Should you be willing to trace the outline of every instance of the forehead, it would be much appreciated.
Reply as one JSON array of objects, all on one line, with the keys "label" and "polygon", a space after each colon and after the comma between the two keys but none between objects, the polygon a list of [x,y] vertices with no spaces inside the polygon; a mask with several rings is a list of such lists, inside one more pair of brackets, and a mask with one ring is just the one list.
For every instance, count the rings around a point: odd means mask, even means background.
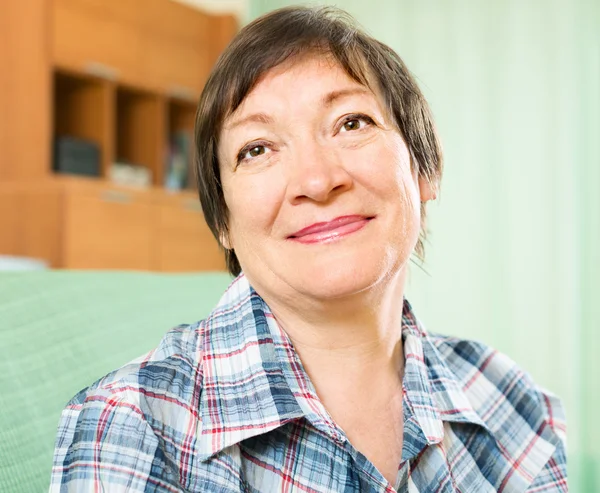
[{"label": "forehead", "polygon": [[259,78],[257,82],[244,98],[239,106],[225,119],[225,126],[233,119],[250,111],[274,109],[291,106],[303,106],[311,103],[314,108],[315,99],[324,99],[326,103],[326,96],[334,91],[347,90],[353,95],[379,99],[378,95],[372,91],[371,87],[354,80],[338,62],[331,55],[317,54],[306,54],[287,61],[269,70]]}]

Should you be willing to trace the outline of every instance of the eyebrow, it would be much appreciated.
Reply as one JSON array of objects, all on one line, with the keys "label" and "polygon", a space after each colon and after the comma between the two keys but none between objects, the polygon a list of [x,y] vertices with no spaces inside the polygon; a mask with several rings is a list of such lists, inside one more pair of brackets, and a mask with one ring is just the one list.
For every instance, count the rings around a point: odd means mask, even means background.
[{"label": "eyebrow", "polygon": [[227,125],[226,126],[227,129],[230,130],[245,124],[248,123],[261,123],[267,125],[273,124],[273,119],[265,113],[259,112],[260,113],[255,113],[234,121]]},{"label": "eyebrow", "polygon": [[356,95],[367,95],[372,94],[366,88],[362,87],[357,87],[353,88],[350,88],[333,91],[327,94],[323,97],[321,102],[323,106],[329,107],[335,102],[340,99],[351,96]]},{"label": "eyebrow", "polygon": [[[330,107],[338,100],[347,97],[355,95],[367,95],[372,94],[366,88],[360,87],[350,88],[333,91],[324,95],[321,101],[321,106]],[[267,114],[262,112],[258,112],[234,121],[225,127],[230,130],[248,123],[260,123],[266,125],[273,124],[273,118]]]}]

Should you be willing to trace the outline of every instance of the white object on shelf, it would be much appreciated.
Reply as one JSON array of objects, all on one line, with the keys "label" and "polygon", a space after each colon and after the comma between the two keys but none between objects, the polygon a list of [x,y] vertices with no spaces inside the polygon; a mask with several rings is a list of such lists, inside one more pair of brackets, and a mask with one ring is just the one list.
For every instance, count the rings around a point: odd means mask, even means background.
[{"label": "white object on shelf", "polygon": [[152,183],[152,175],[149,169],[141,166],[132,165],[125,163],[113,163],[109,170],[109,178],[111,182],[118,185],[129,186],[144,188],[150,187]]}]

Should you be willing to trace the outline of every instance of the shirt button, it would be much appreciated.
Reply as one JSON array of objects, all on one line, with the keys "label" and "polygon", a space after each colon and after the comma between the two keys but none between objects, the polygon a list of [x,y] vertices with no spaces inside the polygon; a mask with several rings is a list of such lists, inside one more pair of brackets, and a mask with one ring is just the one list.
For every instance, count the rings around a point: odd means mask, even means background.
[{"label": "shirt button", "polygon": [[334,436],[334,441],[339,444],[344,444],[346,440],[344,436],[337,433],[335,433]]}]

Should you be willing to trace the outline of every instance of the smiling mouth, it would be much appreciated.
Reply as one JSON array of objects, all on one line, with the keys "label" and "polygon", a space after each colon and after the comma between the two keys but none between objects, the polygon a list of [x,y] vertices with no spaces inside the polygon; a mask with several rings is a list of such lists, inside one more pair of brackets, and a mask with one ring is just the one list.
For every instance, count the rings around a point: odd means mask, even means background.
[{"label": "smiling mouth", "polygon": [[375,217],[371,216],[350,215],[352,216],[341,216],[336,218],[331,221],[316,223],[306,228],[301,229],[288,237],[291,240],[302,243],[323,243],[333,241],[341,237],[349,235],[360,230],[370,222]]}]

